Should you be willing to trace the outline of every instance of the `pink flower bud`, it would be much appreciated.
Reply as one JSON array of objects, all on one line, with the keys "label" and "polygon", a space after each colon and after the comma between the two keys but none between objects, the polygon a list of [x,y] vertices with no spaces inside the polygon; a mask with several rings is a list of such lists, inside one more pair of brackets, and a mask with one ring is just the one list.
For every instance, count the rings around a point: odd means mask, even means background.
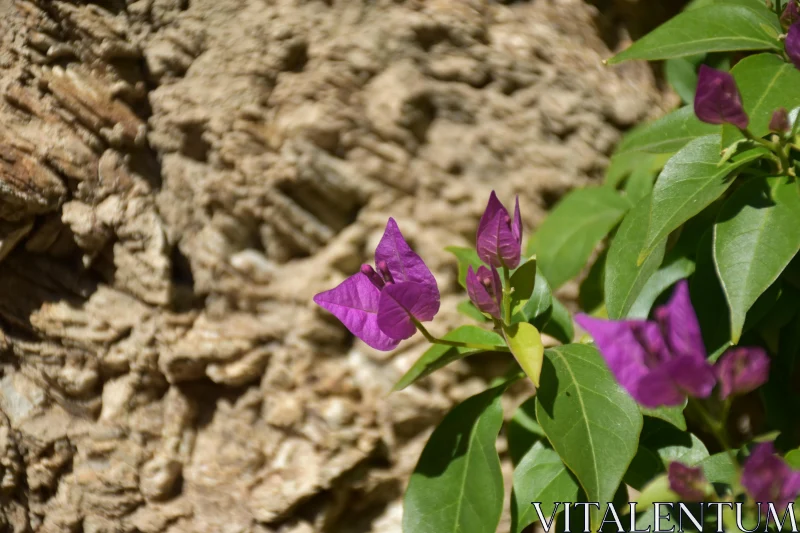
[{"label": "pink flower bud", "polygon": [[743,108],[741,96],[735,81],[731,74],[701,64],[698,76],[698,83],[694,103],[694,110],[696,115],[701,121],[712,124],[720,124],[729,123],[741,129],[748,127],[749,118]]}]

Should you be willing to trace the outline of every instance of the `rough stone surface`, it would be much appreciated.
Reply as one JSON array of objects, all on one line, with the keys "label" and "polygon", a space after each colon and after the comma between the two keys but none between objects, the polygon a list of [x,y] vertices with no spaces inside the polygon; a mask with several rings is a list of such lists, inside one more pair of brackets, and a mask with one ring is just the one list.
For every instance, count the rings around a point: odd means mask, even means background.
[{"label": "rough stone surface", "polygon": [[434,270],[444,294],[444,307],[432,329],[440,334],[457,321],[456,269],[443,246],[468,244],[491,189],[507,200],[519,193],[528,231],[566,190],[598,180],[621,130],[658,110],[662,100],[649,69],[637,64],[610,70],[599,62],[610,54],[594,25],[596,9],[576,0],[541,0],[503,5],[482,0],[379,1],[265,0],[0,0],[0,347],[0,530],[17,532],[399,533],[402,488],[433,425],[454,402],[478,391],[504,361],[460,362],[401,393],[388,395],[389,387],[425,348],[417,338],[390,355],[368,349],[310,301],[314,293],[332,287],[369,258],[390,214]]}]

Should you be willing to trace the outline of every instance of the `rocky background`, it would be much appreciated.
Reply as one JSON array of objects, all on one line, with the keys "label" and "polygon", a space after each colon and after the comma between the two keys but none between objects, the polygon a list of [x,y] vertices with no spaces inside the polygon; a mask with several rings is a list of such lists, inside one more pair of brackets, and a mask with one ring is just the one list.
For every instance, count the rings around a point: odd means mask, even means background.
[{"label": "rocky background", "polygon": [[370,350],[311,302],[312,294],[331,287],[368,260],[390,214],[435,272],[445,299],[432,331],[441,334],[458,321],[455,265],[443,247],[471,243],[478,218],[493,188],[505,202],[520,194],[527,234],[566,190],[599,181],[621,131],[669,106],[648,66],[633,64],[611,69],[600,63],[632,33],[647,30],[669,2],[552,0],[500,3],[478,0],[108,0],[104,1],[0,0],[0,522],[0,532],[399,533],[403,487],[430,430],[453,403],[482,389],[498,361],[460,362],[401,393],[389,394],[390,387],[426,347],[416,338],[390,354]]}]

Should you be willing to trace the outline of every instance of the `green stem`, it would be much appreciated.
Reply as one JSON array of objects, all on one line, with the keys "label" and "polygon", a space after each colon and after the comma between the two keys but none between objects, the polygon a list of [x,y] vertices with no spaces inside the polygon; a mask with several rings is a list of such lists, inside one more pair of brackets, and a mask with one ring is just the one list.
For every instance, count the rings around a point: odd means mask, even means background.
[{"label": "green stem", "polygon": [[486,351],[511,352],[507,346],[495,345],[489,345],[483,344],[449,340],[445,339],[437,338],[430,334],[424,326],[418,321],[412,318],[412,320],[416,327],[429,343],[455,347],[458,347]]},{"label": "green stem", "polygon": [[494,327],[495,332],[502,336],[503,334],[503,321],[493,317],[492,319]]},{"label": "green stem", "polygon": [[689,399],[689,405],[698,413],[729,457],[737,472],[737,480],[740,472],[740,467],[735,453],[729,443],[725,427],[725,419],[730,408],[730,402],[728,399],[723,406],[722,414],[724,415],[721,421],[713,418],[703,406],[700,402],[694,399]]},{"label": "green stem", "polygon": [[781,142],[772,142],[762,138],[756,137],[746,128],[740,130],[746,138],[757,143],[761,144],[777,155],[780,161],[782,173],[788,173],[791,166],[788,156]]},{"label": "green stem", "polygon": [[512,288],[510,282],[510,271],[504,264],[502,268],[504,280],[503,295],[504,319],[506,325],[510,325],[511,321],[511,296]]}]

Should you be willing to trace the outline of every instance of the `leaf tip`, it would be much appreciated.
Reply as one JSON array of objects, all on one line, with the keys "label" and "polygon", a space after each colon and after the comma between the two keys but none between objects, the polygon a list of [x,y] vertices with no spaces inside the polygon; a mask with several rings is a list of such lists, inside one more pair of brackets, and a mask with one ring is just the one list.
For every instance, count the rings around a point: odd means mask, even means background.
[{"label": "leaf tip", "polygon": [[402,376],[401,379],[396,382],[389,392],[387,396],[393,394],[391,393],[399,392],[405,389],[410,383],[406,382],[406,376]]}]

